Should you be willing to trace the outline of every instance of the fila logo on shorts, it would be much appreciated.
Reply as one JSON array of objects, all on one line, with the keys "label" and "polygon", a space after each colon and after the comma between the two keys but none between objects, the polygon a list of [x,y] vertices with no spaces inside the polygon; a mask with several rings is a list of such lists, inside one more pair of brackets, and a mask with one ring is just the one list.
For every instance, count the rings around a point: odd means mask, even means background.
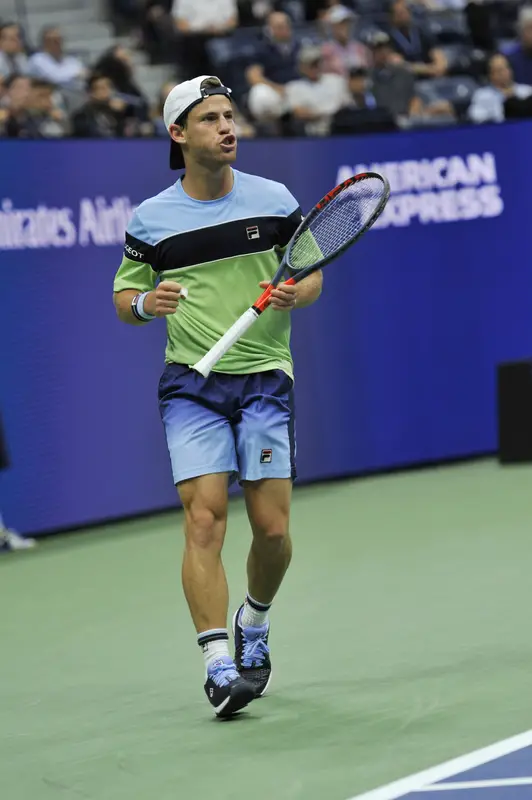
[{"label": "fila logo on shorts", "polygon": [[250,240],[256,239],[260,238],[260,232],[258,226],[251,226],[246,228],[247,238]]},{"label": "fila logo on shorts", "polygon": [[260,462],[261,463],[271,463],[272,461],[272,450],[270,449],[264,449],[261,451]]}]

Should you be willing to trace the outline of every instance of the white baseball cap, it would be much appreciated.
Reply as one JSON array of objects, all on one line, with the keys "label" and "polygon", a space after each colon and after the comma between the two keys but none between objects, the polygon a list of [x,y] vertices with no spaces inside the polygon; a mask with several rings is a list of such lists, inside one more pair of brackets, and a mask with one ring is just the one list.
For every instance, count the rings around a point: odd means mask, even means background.
[{"label": "white baseball cap", "polygon": [[347,20],[353,19],[356,15],[350,9],[341,5],[337,5],[332,7],[327,16],[326,19],[330,24],[335,24],[343,22]]},{"label": "white baseball cap", "polygon": [[[208,97],[214,95],[224,95],[231,98],[231,89],[223,85],[217,76],[202,75],[176,85],[169,93],[164,104],[163,111],[164,123],[168,131],[173,124],[196,105]],[[170,168],[174,171],[185,167],[181,146],[176,142],[172,140],[170,154]],[[209,79],[214,79],[220,83],[216,86],[202,85]]]}]

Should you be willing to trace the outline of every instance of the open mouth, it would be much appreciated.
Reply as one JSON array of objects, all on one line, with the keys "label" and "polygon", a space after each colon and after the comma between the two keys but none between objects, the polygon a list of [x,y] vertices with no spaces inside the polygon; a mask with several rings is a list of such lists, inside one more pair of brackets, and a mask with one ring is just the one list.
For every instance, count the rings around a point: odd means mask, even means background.
[{"label": "open mouth", "polygon": [[236,145],[236,136],[231,134],[227,136],[221,141],[220,145],[221,149],[225,152],[229,152],[235,149]]}]

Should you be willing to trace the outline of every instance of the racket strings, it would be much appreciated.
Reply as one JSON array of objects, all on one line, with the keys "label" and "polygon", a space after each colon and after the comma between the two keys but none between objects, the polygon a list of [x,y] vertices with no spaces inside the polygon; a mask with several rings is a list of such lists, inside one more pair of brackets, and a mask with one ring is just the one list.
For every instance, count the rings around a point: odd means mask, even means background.
[{"label": "racket strings", "polygon": [[381,204],[385,190],[384,182],[376,177],[368,177],[347,186],[310,221],[309,227],[304,230],[292,246],[290,253],[290,266],[294,269],[302,269],[324,259],[328,259],[363,232]]}]

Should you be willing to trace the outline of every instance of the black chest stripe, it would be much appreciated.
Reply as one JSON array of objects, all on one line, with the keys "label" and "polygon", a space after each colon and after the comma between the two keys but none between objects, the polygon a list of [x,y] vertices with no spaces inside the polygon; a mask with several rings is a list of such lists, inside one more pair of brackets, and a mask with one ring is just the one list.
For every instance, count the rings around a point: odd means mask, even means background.
[{"label": "black chest stripe", "polygon": [[153,247],[152,266],[156,271],[161,272],[229,258],[268,251],[275,246],[284,247],[289,241],[301,218],[301,211],[286,217],[276,217],[270,216],[250,218],[229,222],[203,229],[185,232],[169,237]]}]

